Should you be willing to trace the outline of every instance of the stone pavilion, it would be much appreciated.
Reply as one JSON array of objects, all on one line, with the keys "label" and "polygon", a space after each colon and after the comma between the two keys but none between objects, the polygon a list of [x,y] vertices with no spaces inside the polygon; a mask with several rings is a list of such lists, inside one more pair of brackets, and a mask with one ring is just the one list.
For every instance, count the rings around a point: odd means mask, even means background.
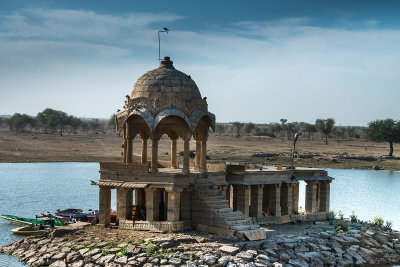
[{"label": "stone pavilion", "polygon": [[[265,238],[265,231],[259,227],[263,224],[276,224],[300,221],[325,219],[329,210],[330,186],[331,179],[325,170],[309,168],[279,168],[275,167],[247,168],[245,164],[225,162],[207,162],[207,144],[209,129],[215,129],[215,117],[208,109],[207,99],[202,97],[196,83],[186,74],[175,69],[169,57],[164,57],[159,67],[144,74],[135,83],[131,95],[126,97],[124,108],[116,114],[117,130],[123,133],[123,158],[121,162],[100,162],[100,179],[96,184],[99,188],[99,222],[103,225],[115,224],[122,229],[161,231],[176,231],[191,229],[227,235],[234,235],[254,240]],[[159,161],[158,143],[163,135],[168,136],[171,145],[169,161]],[[305,212],[299,212],[299,181],[305,181],[306,187]],[[139,138],[141,142],[140,161],[133,161],[132,141]],[[116,189],[117,207],[116,219],[112,221],[111,210],[111,192]],[[177,142],[180,138],[183,142],[183,162],[177,162]],[[195,158],[190,158],[190,142],[193,138],[195,142]],[[152,154],[147,155],[148,145]]]}]

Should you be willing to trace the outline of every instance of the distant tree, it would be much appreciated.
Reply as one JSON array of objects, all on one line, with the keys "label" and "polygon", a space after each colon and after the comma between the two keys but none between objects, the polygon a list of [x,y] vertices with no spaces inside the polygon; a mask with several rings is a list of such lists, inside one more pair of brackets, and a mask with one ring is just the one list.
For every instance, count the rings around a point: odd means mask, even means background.
[{"label": "distant tree", "polygon": [[251,122],[247,123],[246,123],[244,127],[244,130],[247,135],[249,135],[255,128],[255,124]]},{"label": "distant tree", "polygon": [[310,140],[311,134],[312,133],[318,132],[317,131],[317,129],[315,125],[314,124],[306,123],[305,122],[303,130],[308,133],[307,139]]},{"label": "distant tree", "polygon": [[244,124],[243,122],[236,121],[232,123],[233,128],[236,129],[236,136],[238,137],[242,136],[240,134],[241,129],[243,128]]},{"label": "distant tree", "polygon": [[332,132],[334,127],[335,121],[333,118],[330,118],[326,119],[317,119],[315,123],[315,125],[318,131],[325,136],[325,142],[327,146],[328,144],[328,137]]},{"label": "distant tree", "polygon": [[392,119],[387,119],[383,120],[377,120],[373,121],[368,124],[368,128],[366,130],[368,140],[375,142],[389,142],[389,156],[393,156],[393,143],[400,143],[400,122],[396,122]]},{"label": "distant tree", "polygon": [[337,126],[333,128],[333,131],[332,131],[335,136],[335,138],[341,138],[343,139],[345,135],[345,128],[340,126]]},{"label": "distant tree", "polygon": [[26,114],[15,113],[9,120],[9,126],[11,131],[16,130],[16,132],[22,132],[26,131],[26,127],[29,125],[32,132],[32,128],[35,127],[36,123],[36,120],[32,117]]},{"label": "distant tree", "polygon": [[278,123],[274,123],[270,125],[270,129],[272,133],[273,133],[276,138],[282,130],[282,126]]},{"label": "distant tree", "polygon": [[77,134],[78,129],[82,124],[82,120],[78,118],[73,116],[69,116],[68,121],[68,125],[73,129],[73,133],[76,134]]},{"label": "distant tree", "polygon": [[226,130],[227,126],[221,123],[216,123],[216,132],[221,134],[226,132]]},{"label": "distant tree", "polygon": [[97,119],[92,120],[88,121],[88,128],[91,130],[95,132],[95,131],[100,129],[101,128],[101,124],[99,120]]},{"label": "distant tree", "polygon": [[37,114],[36,118],[41,125],[45,127],[45,129],[49,128],[54,132],[58,127],[61,137],[63,134],[63,130],[66,125],[68,125],[70,117],[64,112],[63,111],[59,111],[48,108]]},{"label": "distant tree", "polygon": [[285,125],[285,124],[287,121],[287,119],[280,119],[281,124],[284,125]]}]

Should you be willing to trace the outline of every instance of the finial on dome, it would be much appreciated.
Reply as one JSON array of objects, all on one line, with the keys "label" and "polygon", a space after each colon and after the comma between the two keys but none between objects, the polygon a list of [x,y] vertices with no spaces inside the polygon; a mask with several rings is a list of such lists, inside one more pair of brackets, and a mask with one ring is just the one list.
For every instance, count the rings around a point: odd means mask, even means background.
[{"label": "finial on dome", "polygon": [[166,56],[161,62],[160,67],[170,68],[171,69],[175,69],[173,65],[173,61],[170,60],[170,57]]}]

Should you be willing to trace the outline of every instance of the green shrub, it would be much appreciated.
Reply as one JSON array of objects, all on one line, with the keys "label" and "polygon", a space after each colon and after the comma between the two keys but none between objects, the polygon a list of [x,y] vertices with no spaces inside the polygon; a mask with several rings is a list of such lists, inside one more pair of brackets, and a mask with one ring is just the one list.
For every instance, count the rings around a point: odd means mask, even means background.
[{"label": "green shrub", "polygon": [[329,209],[328,216],[329,221],[330,220],[334,220],[337,214],[336,213],[332,208],[330,211]]},{"label": "green shrub", "polygon": [[384,226],[383,229],[387,231],[391,231],[392,229],[392,223],[393,225],[392,221],[386,221]]},{"label": "green shrub", "polygon": [[146,248],[146,257],[150,257],[154,255],[156,253],[157,249],[157,248],[153,243],[149,242]]},{"label": "green shrub", "polygon": [[108,252],[104,249],[102,249],[101,256],[104,256],[108,254]]},{"label": "green shrub", "polygon": [[139,239],[139,243],[144,243],[145,242],[144,239]]},{"label": "green shrub", "polygon": [[338,213],[339,214],[337,214],[340,220],[343,220],[344,219],[344,215],[340,209]]},{"label": "green shrub", "polygon": [[382,227],[382,226],[384,222],[383,218],[378,216],[375,216],[373,220],[373,224],[377,226]]},{"label": "green shrub", "polygon": [[336,223],[334,226],[336,231],[337,230],[341,230],[345,232],[349,231],[348,230],[348,224],[345,222],[338,222],[340,223]]},{"label": "green shrub", "polygon": [[351,222],[357,222],[358,220],[358,218],[354,211],[352,211],[352,214],[350,216]]}]

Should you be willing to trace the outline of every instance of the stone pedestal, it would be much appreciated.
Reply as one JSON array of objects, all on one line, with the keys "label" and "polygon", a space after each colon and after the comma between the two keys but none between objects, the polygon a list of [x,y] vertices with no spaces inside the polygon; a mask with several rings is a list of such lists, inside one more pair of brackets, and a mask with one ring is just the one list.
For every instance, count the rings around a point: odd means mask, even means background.
[{"label": "stone pedestal", "polygon": [[104,225],[108,225],[110,224],[111,210],[111,192],[110,188],[100,186],[99,189],[99,223]]},{"label": "stone pedestal", "polygon": [[263,216],[262,203],[263,205],[263,185],[251,185],[250,202],[250,216],[253,217],[258,218]]},{"label": "stone pedestal", "polygon": [[306,212],[313,213],[317,212],[317,182],[313,181],[307,181],[306,188],[306,194],[305,198],[306,198],[305,208]]}]

